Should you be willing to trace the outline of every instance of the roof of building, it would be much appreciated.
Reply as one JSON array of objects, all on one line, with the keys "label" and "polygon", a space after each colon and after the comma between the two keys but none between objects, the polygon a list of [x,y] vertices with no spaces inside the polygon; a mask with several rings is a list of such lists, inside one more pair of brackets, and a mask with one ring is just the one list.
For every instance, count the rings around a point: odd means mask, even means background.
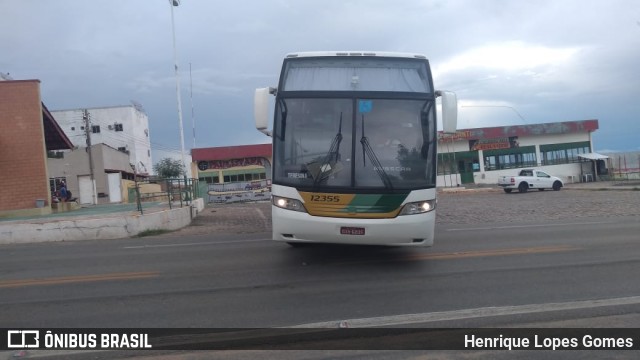
[{"label": "roof of building", "polygon": [[42,102],[43,121],[45,138],[45,142],[47,151],[70,149],[74,147],[70,139],[66,135],[45,105]]},{"label": "roof of building", "polygon": [[255,144],[253,145],[245,145],[221,147],[201,148],[192,149],[191,153],[193,161],[203,161],[222,160],[237,159],[253,157],[270,157],[272,154],[272,144]]},{"label": "roof of building", "polygon": [[587,159],[592,160],[601,160],[610,158],[608,156],[593,152],[591,153],[579,154],[578,157]]},{"label": "roof of building", "polygon": [[541,135],[562,134],[584,132],[591,132],[598,129],[598,119],[587,120],[560,122],[532,124],[528,125],[521,125],[464,129],[457,130],[455,134],[444,134],[439,130],[438,135],[439,139],[455,140],[484,139],[497,138],[515,136],[528,136]]}]

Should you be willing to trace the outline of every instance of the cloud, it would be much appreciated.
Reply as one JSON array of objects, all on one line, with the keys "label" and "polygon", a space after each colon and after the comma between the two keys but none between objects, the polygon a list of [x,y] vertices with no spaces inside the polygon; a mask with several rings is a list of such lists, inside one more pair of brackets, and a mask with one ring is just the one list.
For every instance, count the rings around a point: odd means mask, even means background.
[{"label": "cloud", "polygon": [[[266,1],[241,0],[228,2],[186,0],[174,9],[177,49],[183,99],[187,99],[192,84],[199,146],[231,145],[235,142],[264,141],[252,125],[252,93],[256,87],[276,86],[283,57],[288,52],[327,50],[362,50],[424,53],[431,62],[436,88],[456,91],[461,107],[459,113],[461,127],[499,126],[523,122],[514,109],[529,123],[599,118],[601,127],[593,137],[604,148],[637,148],[640,116],[638,60],[640,56],[640,2],[620,0],[601,1],[543,0],[535,2],[496,0],[410,0],[395,2],[384,0],[280,0]],[[125,104],[133,98],[143,103],[149,116],[154,143],[176,144],[176,101],[170,4],[166,1],[94,0],[90,1],[68,0],[44,1],[6,1],[0,26],[0,42],[5,50],[0,57],[0,70],[18,79],[35,78],[42,80],[42,98],[50,109]],[[192,67],[192,82],[189,77],[189,63]]]},{"label": "cloud", "polygon": [[486,70],[509,72],[518,72],[522,74],[536,74],[548,68],[562,66],[570,62],[580,49],[575,47],[559,48],[528,44],[520,41],[508,42],[488,45],[472,49],[454,57],[434,69],[434,73],[440,76],[450,72],[472,69],[481,71]]}]

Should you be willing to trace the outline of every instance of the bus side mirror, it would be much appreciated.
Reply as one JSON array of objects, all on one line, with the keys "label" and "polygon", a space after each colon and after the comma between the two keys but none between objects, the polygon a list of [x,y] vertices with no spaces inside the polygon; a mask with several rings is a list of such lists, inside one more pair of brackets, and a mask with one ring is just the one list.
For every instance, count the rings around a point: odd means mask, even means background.
[{"label": "bus side mirror", "polygon": [[456,132],[457,128],[457,98],[455,93],[447,91],[437,91],[436,94],[437,96],[441,96],[442,104],[442,115],[443,133],[447,133],[452,134]]},{"label": "bus side mirror", "polygon": [[266,87],[268,88],[260,88],[255,90],[254,101],[254,114],[256,129],[268,136],[272,136],[272,132],[268,130],[269,120],[269,95],[273,93],[273,88]]}]

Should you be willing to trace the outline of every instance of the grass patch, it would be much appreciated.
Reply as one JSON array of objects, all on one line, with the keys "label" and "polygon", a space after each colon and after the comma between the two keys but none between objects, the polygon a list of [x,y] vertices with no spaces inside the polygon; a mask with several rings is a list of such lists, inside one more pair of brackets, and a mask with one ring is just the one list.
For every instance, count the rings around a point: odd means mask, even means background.
[{"label": "grass patch", "polygon": [[153,229],[151,230],[146,230],[141,232],[137,235],[134,237],[143,237],[160,235],[172,232],[170,230],[158,229]]}]

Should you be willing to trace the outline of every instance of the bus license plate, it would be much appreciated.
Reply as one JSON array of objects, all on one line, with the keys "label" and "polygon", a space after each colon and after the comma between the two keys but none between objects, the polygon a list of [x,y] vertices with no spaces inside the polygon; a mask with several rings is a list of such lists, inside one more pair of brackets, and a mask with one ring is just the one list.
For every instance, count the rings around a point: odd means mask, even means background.
[{"label": "bus license plate", "polygon": [[365,235],[365,229],[360,227],[341,227],[340,230],[340,234],[345,235]]}]

